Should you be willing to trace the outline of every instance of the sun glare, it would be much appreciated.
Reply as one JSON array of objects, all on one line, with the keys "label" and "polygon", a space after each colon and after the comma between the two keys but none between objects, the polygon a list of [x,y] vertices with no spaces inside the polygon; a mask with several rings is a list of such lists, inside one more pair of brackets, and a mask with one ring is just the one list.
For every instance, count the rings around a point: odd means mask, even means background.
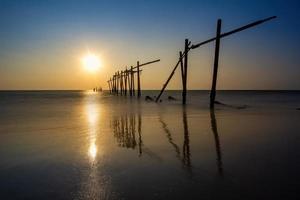
[{"label": "sun glare", "polygon": [[89,54],[87,55],[82,58],[82,62],[85,69],[90,72],[94,72],[98,70],[100,68],[101,64],[99,57],[95,56],[97,55],[91,54]]}]

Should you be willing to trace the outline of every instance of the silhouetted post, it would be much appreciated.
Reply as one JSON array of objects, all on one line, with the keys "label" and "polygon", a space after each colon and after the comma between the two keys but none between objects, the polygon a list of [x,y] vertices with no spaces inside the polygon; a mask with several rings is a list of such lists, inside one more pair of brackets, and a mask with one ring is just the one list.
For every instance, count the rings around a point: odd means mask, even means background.
[{"label": "silhouetted post", "polygon": [[115,94],[117,94],[117,77],[116,72],[114,76],[115,78]]},{"label": "silhouetted post", "polygon": [[184,71],[183,60],[181,59],[180,58],[182,58],[183,54],[182,56],[182,51],[179,52],[179,57],[180,61],[181,72],[182,86],[184,85]]},{"label": "silhouetted post", "polygon": [[137,61],[137,85],[138,83],[137,88],[138,86],[137,91],[138,89],[137,93],[139,93],[137,95],[139,99],[141,96],[140,80],[140,72],[139,61]]},{"label": "silhouetted post", "polygon": [[132,96],[132,87],[131,74],[131,69],[129,69],[128,72],[128,79],[129,91],[129,95]]},{"label": "silhouetted post", "polygon": [[115,79],[113,74],[112,81],[112,93],[116,92],[115,91],[115,80],[113,79]]},{"label": "silhouetted post", "polygon": [[121,92],[121,96],[123,96],[123,71],[121,71],[120,76],[120,86]]},{"label": "silhouetted post", "polygon": [[131,86],[132,92],[132,96],[135,96],[135,90],[134,79],[134,75],[133,66],[131,66],[131,81],[132,83],[131,84],[132,88]]},{"label": "silhouetted post", "polygon": [[114,75],[114,92],[116,95],[116,89],[117,91],[116,84],[116,75]]},{"label": "silhouetted post", "polygon": [[111,79],[106,82],[108,82],[109,92],[111,95],[111,84],[110,86],[111,82]]},{"label": "silhouetted post", "polygon": [[216,92],[217,76],[218,71],[219,53],[220,44],[221,26],[222,22],[221,19],[218,19],[217,24],[216,40],[215,47],[215,53],[214,64],[213,75],[212,86],[210,96],[210,108],[214,108]]},{"label": "silhouetted post", "polygon": [[126,67],[124,80],[125,84],[125,96],[127,96],[127,78],[128,74],[127,67]]},{"label": "silhouetted post", "polygon": [[116,92],[117,96],[119,92],[119,79],[118,72],[116,72]]},{"label": "silhouetted post", "polygon": [[[187,73],[188,59],[189,43],[188,39],[185,39],[185,56],[184,58],[182,71],[183,73],[182,77],[183,77],[183,83],[182,100],[182,104],[184,105],[186,104],[187,84]],[[182,61],[181,62],[182,64]]]}]

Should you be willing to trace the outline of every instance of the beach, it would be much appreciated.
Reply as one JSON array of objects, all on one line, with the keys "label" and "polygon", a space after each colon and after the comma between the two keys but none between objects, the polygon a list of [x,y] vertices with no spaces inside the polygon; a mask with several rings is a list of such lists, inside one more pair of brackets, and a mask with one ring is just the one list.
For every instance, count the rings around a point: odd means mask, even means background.
[{"label": "beach", "polygon": [[[222,199],[295,199],[299,197],[297,191],[299,187],[300,127],[300,91],[217,91],[216,99],[227,105],[216,105],[214,110],[209,110],[209,91],[188,91],[187,106],[181,106],[181,91],[166,91],[160,103],[144,101],[146,95],[155,96],[160,91],[142,91],[141,99],[112,95],[107,91],[102,92],[82,91],[0,91],[0,199]],[[168,101],[167,96],[171,96],[178,100]]]}]

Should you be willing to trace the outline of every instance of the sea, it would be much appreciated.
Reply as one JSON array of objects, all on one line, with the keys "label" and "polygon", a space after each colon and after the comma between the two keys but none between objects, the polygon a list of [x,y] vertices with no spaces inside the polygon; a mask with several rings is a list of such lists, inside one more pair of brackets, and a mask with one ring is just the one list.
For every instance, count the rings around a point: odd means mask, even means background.
[{"label": "sea", "polygon": [[108,91],[99,92],[87,91],[0,91],[0,200],[27,199],[101,199],[131,199],[143,200],[158,199],[281,199],[300,199],[300,91],[217,91],[215,109],[209,109],[209,91],[188,91],[187,104],[182,106],[181,91],[166,91],[158,102],[144,99],[148,96],[154,99],[160,92],[155,90],[144,90],[140,98],[113,94]]}]

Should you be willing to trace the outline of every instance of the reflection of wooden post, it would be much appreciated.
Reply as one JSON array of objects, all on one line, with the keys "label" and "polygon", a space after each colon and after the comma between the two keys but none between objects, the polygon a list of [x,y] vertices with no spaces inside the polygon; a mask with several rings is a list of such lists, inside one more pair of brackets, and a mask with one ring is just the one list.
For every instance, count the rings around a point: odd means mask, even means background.
[{"label": "reflection of wooden post", "polygon": [[183,111],[183,120],[184,136],[183,153],[183,161],[186,166],[191,167],[191,160],[190,145],[189,134],[187,118],[186,109],[184,106]]},{"label": "reflection of wooden post", "polygon": [[223,170],[222,159],[221,144],[219,138],[218,130],[217,125],[217,123],[215,115],[215,111],[214,109],[210,109],[211,124],[211,128],[214,135],[216,151],[217,155],[217,162],[218,170],[220,175],[223,176]]},{"label": "reflection of wooden post", "polygon": [[137,61],[137,91],[138,89],[137,94],[138,98],[142,97],[141,96],[140,80],[140,72],[139,61]]},{"label": "reflection of wooden post", "polygon": [[138,117],[138,128],[139,142],[139,156],[143,155],[142,154],[142,142],[143,144],[142,140],[141,129],[142,123],[141,114],[139,110]]},{"label": "reflection of wooden post", "polygon": [[214,108],[216,92],[217,77],[218,69],[219,55],[220,41],[221,27],[221,23],[222,23],[221,19],[218,19],[217,26],[216,38],[215,49],[214,67],[213,71],[213,75],[212,86],[210,96],[210,108]]}]

